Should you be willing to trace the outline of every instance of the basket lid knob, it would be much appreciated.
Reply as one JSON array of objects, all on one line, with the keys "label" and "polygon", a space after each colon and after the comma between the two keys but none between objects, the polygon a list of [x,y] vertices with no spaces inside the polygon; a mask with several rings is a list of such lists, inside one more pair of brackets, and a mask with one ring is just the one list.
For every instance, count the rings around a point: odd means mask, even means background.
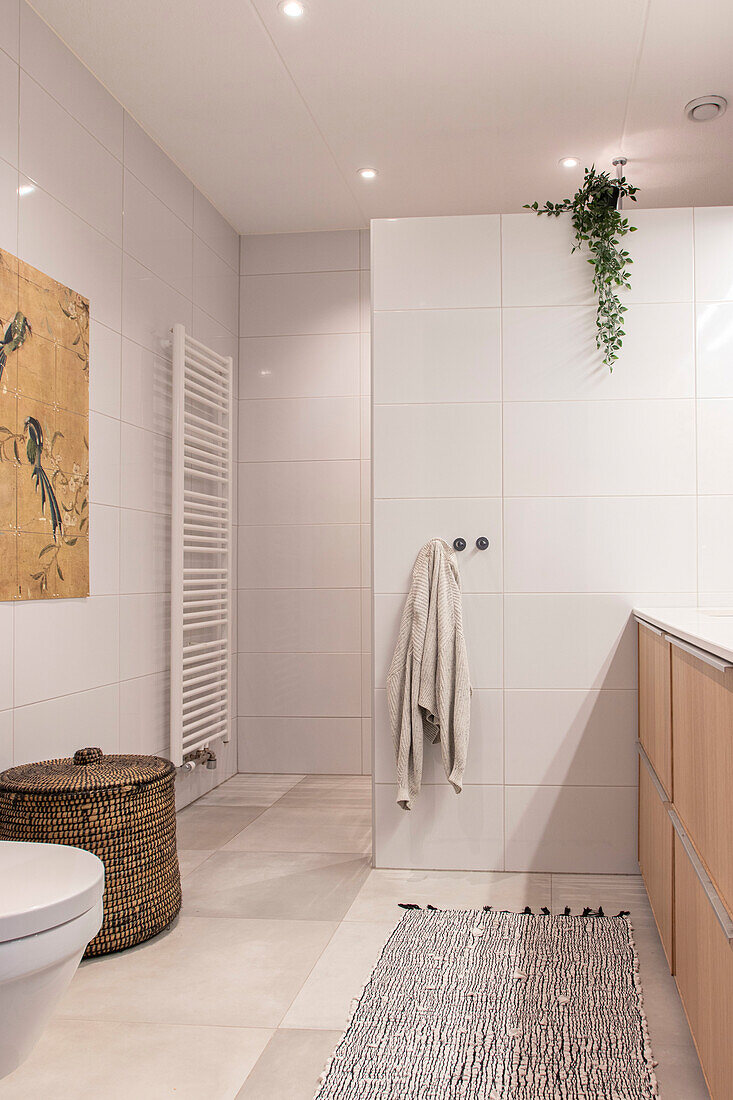
[{"label": "basket lid knob", "polygon": [[97,747],[87,747],[76,751],[73,758],[74,765],[85,765],[97,762],[102,758],[103,754],[101,749]]}]

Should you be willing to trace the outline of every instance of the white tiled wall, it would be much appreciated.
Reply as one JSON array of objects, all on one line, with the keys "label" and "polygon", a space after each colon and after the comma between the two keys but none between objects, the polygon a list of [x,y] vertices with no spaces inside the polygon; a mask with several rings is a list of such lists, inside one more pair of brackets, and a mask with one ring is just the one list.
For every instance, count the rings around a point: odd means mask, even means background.
[{"label": "white tiled wall", "polygon": [[[639,231],[628,240],[634,260],[624,353],[610,375],[595,348],[594,312],[586,257],[571,253],[571,229],[566,219],[540,219],[530,214],[380,221],[372,224],[374,371],[374,560],[376,856],[377,866],[613,872],[635,871],[636,695],[635,630],[628,613],[634,604],[731,603],[729,548],[733,530],[733,209],[631,211]],[[468,648],[474,686],[472,738],[464,793],[457,799],[445,781],[438,758],[428,760],[425,790],[409,815],[395,806],[393,754],[383,687],[415,552],[431,536],[466,538],[469,548],[460,555]],[[479,534],[492,540],[484,554],[473,548]]]},{"label": "white tiled wall", "polygon": [[[0,245],[88,297],[91,303],[90,398],[91,598],[0,605],[0,766],[71,753],[80,746],[97,745],[110,752],[165,752],[168,737],[170,452],[170,367],[161,344],[173,322],[185,321],[195,336],[225,354],[238,355],[238,235],[169,159],[25,3],[12,0],[3,5],[4,24],[0,53],[0,86],[3,98],[0,138]],[[235,740],[220,749],[218,771],[200,770],[178,782],[179,799],[187,802],[237,769]]]},{"label": "white tiled wall", "polygon": [[352,231],[244,237],[241,243],[239,410],[239,771],[337,773],[371,772],[370,587],[369,534],[370,512],[369,461],[370,436],[369,301],[368,234]]}]

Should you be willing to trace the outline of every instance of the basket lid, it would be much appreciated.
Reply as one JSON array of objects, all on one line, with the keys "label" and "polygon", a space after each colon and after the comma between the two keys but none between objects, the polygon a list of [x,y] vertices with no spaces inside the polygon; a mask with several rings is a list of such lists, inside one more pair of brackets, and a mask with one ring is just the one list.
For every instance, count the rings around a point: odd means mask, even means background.
[{"label": "basket lid", "polygon": [[72,792],[117,788],[147,783],[167,777],[174,773],[175,769],[172,763],[159,757],[143,755],[106,755],[98,748],[85,748],[77,751],[73,758],[57,759],[19,765],[0,773],[0,790],[22,793],[34,793],[67,791]]}]

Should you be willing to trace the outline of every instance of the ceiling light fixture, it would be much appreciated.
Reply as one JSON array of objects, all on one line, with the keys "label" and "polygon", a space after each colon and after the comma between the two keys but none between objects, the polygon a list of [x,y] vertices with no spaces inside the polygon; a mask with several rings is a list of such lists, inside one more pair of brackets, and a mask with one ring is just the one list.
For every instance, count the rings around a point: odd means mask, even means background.
[{"label": "ceiling light fixture", "polygon": [[359,174],[363,179],[367,180],[371,180],[375,178],[378,173],[376,169],[370,167],[366,167],[358,170]]},{"label": "ceiling light fixture", "polygon": [[301,0],[283,0],[279,5],[280,11],[285,15],[294,19],[302,17],[305,12],[304,4],[299,1]]},{"label": "ceiling light fixture", "polygon": [[712,120],[721,116],[727,109],[727,100],[719,95],[707,95],[693,100],[687,103],[684,109],[688,120],[695,122],[703,122]]},{"label": "ceiling light fixture", "polygon": [[578,167],[580,164],[579,158],[572,156],[561,157],[558,163],[561,167],[570,169]]}]

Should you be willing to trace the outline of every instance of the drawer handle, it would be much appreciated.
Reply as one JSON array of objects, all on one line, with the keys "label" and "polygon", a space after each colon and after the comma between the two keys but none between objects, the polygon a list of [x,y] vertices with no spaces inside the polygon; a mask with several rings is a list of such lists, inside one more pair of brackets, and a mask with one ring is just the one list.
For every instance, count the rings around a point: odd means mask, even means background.
[{"label": "drawer handle", "polygon": [[640,625],[654,634],[664,638],[664,631],[653,625],[640,617],[636,616],[636,622]]},{"label": "drawer handle", "polygon": [[705,892],[726,937],[729,942],[733,942],[733,923],[723,902],[715,888],[676,812],[670,807],[668,813],[678,837]]},{"label": "drawer handle", "polygon": [[683,641],[671,635],[666,635],[671,644],[694,657],[702,662],[707,664],[722,672],[726,672],[733,669],[733,664],[704,650],[689,643]]},{"label": "drawer handle", "polygon": [[641,742],[637,740],[636,745],[641,760],[647,769],[651,780],[664,806],[669,807],[670,803],[666,793]]}]

